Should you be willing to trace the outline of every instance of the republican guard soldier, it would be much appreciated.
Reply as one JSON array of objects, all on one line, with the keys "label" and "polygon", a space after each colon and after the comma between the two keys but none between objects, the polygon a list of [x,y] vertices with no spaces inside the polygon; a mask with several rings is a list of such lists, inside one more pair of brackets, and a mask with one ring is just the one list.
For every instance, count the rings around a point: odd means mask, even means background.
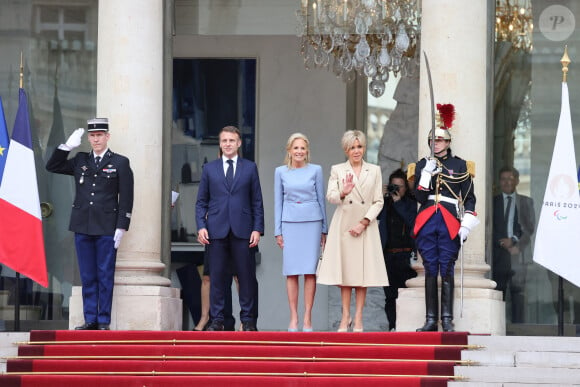
[{"label": "republican guard soldier", "polygon": [[[454,331],[453,317],[454,269],[462,243],[467,237],[471,229],[479,223],[475,209],[476,201],[473,182],[475,165],[453,155],[450,148],[451,136],[449,132],[455,117],[455,107],[451,104],[437,104],[437,126],[430,132],[428,141],[432,151],[432,157],[421,159],[416,165],[414,176],[416,184],[415,195],[420,206],[414,229],[417,249],[422,257],[425,271],[426,322],[418,331],[437,331],[439,318],[438,291],[438,275],[441,275],[441,323],[443,331]],[[411,166],[408,173],[413,174]]]}]

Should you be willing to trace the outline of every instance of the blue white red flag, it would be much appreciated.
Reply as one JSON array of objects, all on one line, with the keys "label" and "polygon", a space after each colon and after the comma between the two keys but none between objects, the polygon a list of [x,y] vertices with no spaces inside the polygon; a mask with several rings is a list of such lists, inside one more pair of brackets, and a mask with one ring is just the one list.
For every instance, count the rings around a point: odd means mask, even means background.
[{"label": "blue white red flag", "polygon": [[21,88],[19,92],[19,104],[3,176],[0,186],[0,214],[2,221],[0,221],[0,262],[45,287],[48,287],[48,279],[37,181],[28,110],[28,105],[25,91]]}]

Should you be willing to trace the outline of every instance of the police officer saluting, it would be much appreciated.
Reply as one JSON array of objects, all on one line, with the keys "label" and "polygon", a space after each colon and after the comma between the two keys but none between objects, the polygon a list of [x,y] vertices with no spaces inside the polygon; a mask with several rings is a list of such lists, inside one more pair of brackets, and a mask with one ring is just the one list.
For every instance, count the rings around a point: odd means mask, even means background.
[{"label": "police officer saluting", "polygon": [[450,147],[451,137],[449,132],[456,114],[452,104],[437,104],[438,116],[438,124],[429,134],[429,141],[432,151],[432,157],[421,159],[417,164],[415,176],[416,186],[415,195],[417,200],[421,205],[415,221],[414,234],[416,238],[416,246],[423,259],[425,275],[426,320],[424,325],[416,331],[437,331],[439,314],[438,301],[438,274],[441,274],[441,323],[443,331],[453,331],[454,268],[462,242],[466,239],[471,229],[479,223],[475,211],[476,200],[473,187],[474,164],[452,155]]},{"label": "police officer saluting", "polygon": [[88,121],[87,131],[92,152],[79,152],[69,159],[69,152],[80,145],[84,132],[83,128],[76,129],[65,142],[55,150],[46,166],[48,171],[56,173],[74,176],[76,192],[71,214],[69,230],[75,233],[75,242],[82,286],[84,324],[74,329],[81,330],[108,330],[110,326],[116,256],[122,237],[129,227],[133,202],[133,175],[128,158],[112,152],[107,144],[110,137],[108,118],[95,118]]}]

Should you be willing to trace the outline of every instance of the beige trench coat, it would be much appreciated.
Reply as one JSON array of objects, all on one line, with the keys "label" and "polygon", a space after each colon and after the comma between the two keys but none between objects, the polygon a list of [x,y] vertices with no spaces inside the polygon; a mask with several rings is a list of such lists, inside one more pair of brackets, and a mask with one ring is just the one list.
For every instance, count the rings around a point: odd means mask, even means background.
[{"label": "beige trench coat", "polygon": [[[317,282],[321,284],[358,287],[381,286],[388,286],[388,280],[385,266],[377,221],[377,217],[383,206],[382,179],[380,167],[375,165],[364,162],[358,179],[348,161],[344,163],[332,166],[326,197],[329,202],[337,205],[330,226],[325,249],[319,267]],[[340,196],[347,173],[354,175],[355,188],[341,201]],[[359,237],[350,236],[349,230],[366,217],[371,223]]]}]

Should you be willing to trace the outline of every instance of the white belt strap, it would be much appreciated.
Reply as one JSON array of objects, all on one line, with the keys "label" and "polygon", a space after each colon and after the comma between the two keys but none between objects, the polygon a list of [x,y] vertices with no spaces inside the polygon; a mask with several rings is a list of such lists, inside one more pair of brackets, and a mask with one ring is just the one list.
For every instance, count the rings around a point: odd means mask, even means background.
[{"label": "white belt strap", "polygon": [[457,212],[458,210],[458,200],[454,198],[447,197],[442,195],[429,195],[428,198],[428,200],[432,200],[438,202],[446,202],[452,204],[456,207]]}]

